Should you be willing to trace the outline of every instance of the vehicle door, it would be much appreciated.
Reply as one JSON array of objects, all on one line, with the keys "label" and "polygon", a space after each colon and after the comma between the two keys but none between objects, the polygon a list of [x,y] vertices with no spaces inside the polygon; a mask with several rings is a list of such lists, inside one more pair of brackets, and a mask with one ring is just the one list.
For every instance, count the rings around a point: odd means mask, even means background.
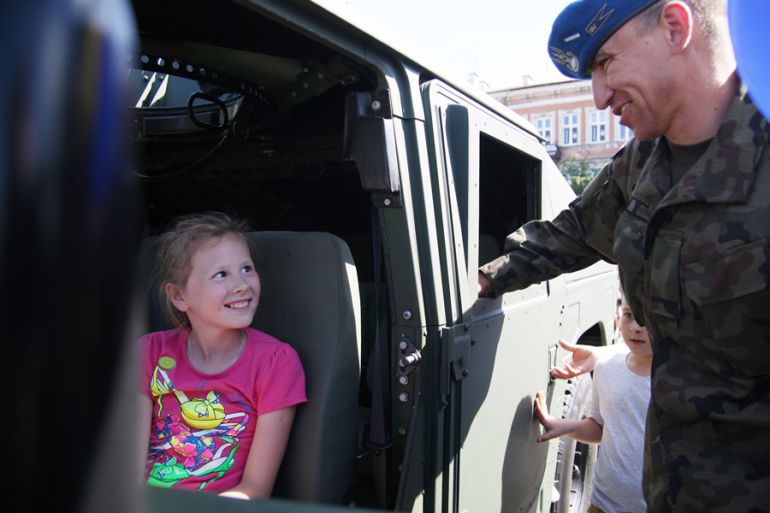
[{"label": "vehicle door", "polygon": [[542,484],[548,460],[548,446],[535,444],[539,428],[531,413],[534,393],[549,386],[548,372],[560,334],[558,308],[550,296],[547,282],[494,299],[477,298],[477,270],[479,265],[500,255],[506,235],[525,222],[542,216],[541,168],[547,153],[536,137],[436,79],[422,86],[436,206],[440,249],[444,254],[444,275],[447,325],[443,328],[437,411],[427,413],[429,429],[436,431],[432,457],[440,466],[436,483],[436,511],[529,511],[543,508]]}]

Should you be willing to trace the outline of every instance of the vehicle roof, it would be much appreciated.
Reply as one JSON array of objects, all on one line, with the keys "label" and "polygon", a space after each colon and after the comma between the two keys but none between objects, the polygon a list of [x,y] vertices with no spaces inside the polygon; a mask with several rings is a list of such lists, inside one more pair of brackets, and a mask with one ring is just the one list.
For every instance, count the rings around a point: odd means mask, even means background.
[{"label": "vehicle roof", "polygon": [[[328,51],[336,46],[343,51],[353,51],[357,56],[376,66],[378,54],[408,67],[419,73],[421,81],[438,79],[542,141],[536,129],[529,121],[474,85],[412,46],[408,45],[369,20],[330,0],[235,0],[230,6],[210,0],[195,3],[193,8],[182,0],[157,3],[150,0],[133,0],[144,47],[162,52],[179,52],[182,57],[189,51],[197,51],[205,46],[207,61],[198,63],[248,79],[253,83],[262,83],[259,69],[264,69],[283,74],[283,85],[295,78],[302,64],[295,58],[299,55],[312,59],[326,59],[330,56],[316,51],[329,44]],[[255,11],[266,18],[262,23],[256,18],[240,17],[236,5]],[[221,53],[217,47],[222,45],[237,53],[235,59]],[[324,45],[307,45],[311,39],[325,42]],[[284,30],[271,31],[270,26],[282,26]],[[291,33],[299,38],[283,39]],[[169,19],[175,19],[176,23],[169,25]],[[189,43],[184,42],[190,37],[194,39]],[[176,45],[170,51],[168,45]],[[204,13],[195,12],[204,8]],[[289,46],[281,47],[286,42]]]},{"label": "vehicle roof", "polygon": [[[409,63],[460,91],[491,110],[504,117],[523,129],[542,140],[536,129],[529,121],[482,90],[461,77],[459,73],[448,69],[429,56],[409,45],[390,32],[354,11],[345,9],[342,5],[332,0],[299,0],[299,3],[314,4],[335,17],[339,23],[346,25],[348,30],[354,31],[371,45],[389,48],[391,52],[395,52],[402,60]],[[251,0],[261,4],[271,3],[271,0]]]}]

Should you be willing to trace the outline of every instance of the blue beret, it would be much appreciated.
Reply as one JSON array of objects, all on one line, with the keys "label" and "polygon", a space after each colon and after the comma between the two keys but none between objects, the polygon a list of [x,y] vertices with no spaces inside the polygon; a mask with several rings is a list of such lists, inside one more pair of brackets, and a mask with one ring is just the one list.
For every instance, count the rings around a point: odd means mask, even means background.
[{"label": "blue beret", "polygon": [[549,55],[560,72],[569,77],[585,79],[590,77],[589,68],[597,51],[623,24],[658,0],[577,0],[566,7],[554,21],[548,44]]}]

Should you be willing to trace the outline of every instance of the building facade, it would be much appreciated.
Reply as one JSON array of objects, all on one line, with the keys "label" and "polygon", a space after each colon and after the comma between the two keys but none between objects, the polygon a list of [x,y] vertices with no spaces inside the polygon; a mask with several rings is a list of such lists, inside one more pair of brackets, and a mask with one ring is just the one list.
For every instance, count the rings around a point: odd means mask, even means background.
[{"label": "building facade", "polygon": [[592,176],[632,135],[631,129],[619,124],[619,118],[613,115],[609,109],[597,110],[594,105],[590,80],[570,80],[562,82],[551,83],[498,90],[489,92],[491,96],[529,120],[537,129],[542,137],[547,140],[549,153],[564,173],[567,168],[587,170]]}]

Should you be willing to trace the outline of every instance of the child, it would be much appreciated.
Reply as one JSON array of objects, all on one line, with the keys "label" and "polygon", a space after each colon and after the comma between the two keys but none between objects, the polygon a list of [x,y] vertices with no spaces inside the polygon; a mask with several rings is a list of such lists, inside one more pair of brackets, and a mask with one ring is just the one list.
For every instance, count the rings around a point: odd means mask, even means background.
[{"label": "child", "polygon": [[142,417],[148,449],[146,471],[148,483],[161,487],[207,491],[238,498],[269,497],[286,447],[296,405],[306,401],[304,374],[297,354],[291,346],[250,327],[260,299],[260,281],[243,234],[244,227],[223,214],[211,213],[190,216],[179,220],[173,230],[161,236],[158,276],[163,306],[176,328],[147,334],[141,339],[142,371]]},{"label": "child", "polygon": [[581,420],[558,419],[550,416],[542,393],[538,392],[535,399],[535,413],[545,430],[538,442],[549,440],[566,434],[584,443],[601,443],[594,478],[594,485],[589,512],[600,513],[613,513],[618,512],[643,513],[647,511],[642,491],[642,485],[645,421],[650,398],[650,382],[652,351],[648,334],[635,320],[623,297],[621,305],[620,332],[630,352],[618,354],[597,363],[594,372],[593,397],[589,416]]}]

